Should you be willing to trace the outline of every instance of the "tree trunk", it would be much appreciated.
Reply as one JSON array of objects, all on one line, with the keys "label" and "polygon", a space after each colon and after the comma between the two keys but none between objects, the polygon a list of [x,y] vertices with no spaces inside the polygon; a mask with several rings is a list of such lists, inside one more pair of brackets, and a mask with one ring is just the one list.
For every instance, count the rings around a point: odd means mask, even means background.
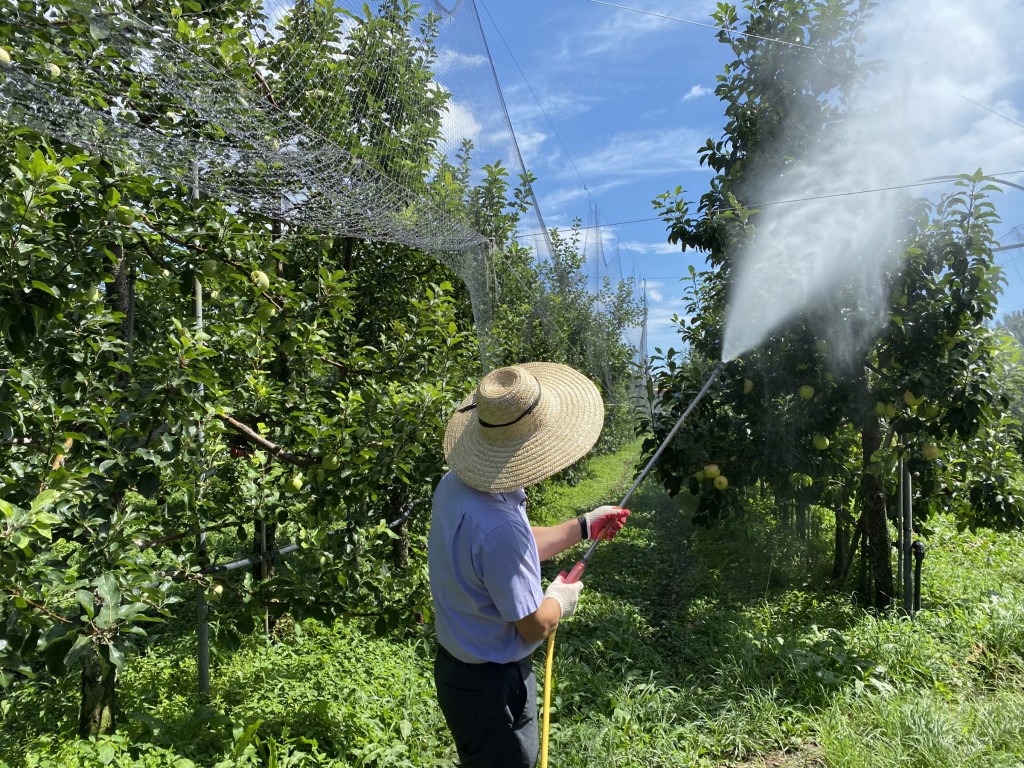
[{"label": "tree trunk", "polygon": [[882,438],[878,417],[869,416],[865,419],[862,435],[863,466],[862,481],[862,496],[865,539],[867,544],[867,562],[873,578],[874,604],[877,609],[884,610],[890,606],[894,595],[894,588],[891,555],[892,546],[888,525],[884,483],[878,473],[880,467],[871,464],[871,458],[881,446]]},{"label": "tree trunk", "polygon": [[848,522],[848,517],[844,508],[840,506],[834,510],[835,522],[835,532],[833,562],[831,577],[832,581],[836,581],[842,576],[847,557],[847,553],[850,546],[850,528]]},{"label": "tree trunk", "polygon": [[82,739],[113,733],[116,727],[117,683],[117,668],[94,645],[85,658],[82,676],[79,734]]},{"label": "tree trunk", "polygon": [[393,541],[393,561],[396,571],[403,571],[408,568],[410,559],[410,544],[407,524],[403,522],[396,531],[398,538]]}]

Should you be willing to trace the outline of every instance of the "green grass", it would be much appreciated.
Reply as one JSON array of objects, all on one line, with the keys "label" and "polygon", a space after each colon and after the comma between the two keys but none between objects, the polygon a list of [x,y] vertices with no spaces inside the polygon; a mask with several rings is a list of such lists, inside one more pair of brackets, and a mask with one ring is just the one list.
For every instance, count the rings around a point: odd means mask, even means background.
[{"label": "green grass", "polygon": [[[1018,766],[1024,764],[1024,534],[959,533],[947,519],[935,520],[924,565],[924,610],[914,619],[873,615],[858,608],[851,595],[830,590],[826,580],[831,564],[827,522],[818,521],[819,534],[801,539],[763,510],[751,508],[743,519],[707,531],[690,525],[689,497],[672,500],[650,480],[634,494],[629,524],[614,542],[600,545],[587,570],[579,611],[557,634],[551,737],[551,766],[901,766]],[[451,766],[455,756],[433,697],[431,676],[432,640],[427,629],[402,638],[374,638],[351,623],[329,627],[309,622],[283,628],[275,643],[251,636],[236,653],[221,652],[214,663],[212,698],[202,705],[195,695],[195,641],[186,623],[145,656],[132,661],[122,681],[122,735],[92,743],[72,739],[78,684],[74,678],[20,687],[0,700],[0,758],[13,766],[237,766]],[[572,487],[548,484],[530,495],[531,514],[540,524],[559,521],[603,503],[617,503],[631,482],[638,444],[618,454],[592,459],[582,480]],[[582,552],[569,552],[543,568],[547,580]],[[537,652],[537,674],[542,679],[543,652]]]}]

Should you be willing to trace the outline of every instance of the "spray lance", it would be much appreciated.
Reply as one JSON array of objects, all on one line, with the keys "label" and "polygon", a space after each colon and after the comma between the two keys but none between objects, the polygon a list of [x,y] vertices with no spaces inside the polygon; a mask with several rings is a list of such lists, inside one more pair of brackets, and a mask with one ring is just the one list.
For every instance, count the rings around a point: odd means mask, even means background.
[{"label": "spray lance", "polygon": [[[712,384],[726,366],[726,360],[718,363],[701,389],[685,410],[627,491],[619,505],[624,508],[631,496],[648,474],[666,448],[672,441],[688,417],[710,388]],[[545,668],[545,673],[540,768],[547,768],[547,757],[549,737],[549,727],[551,684],[555,631],[548,638]],[[561,575],[565,583],[573,583],[580,579],[590,559],[602,539],[595,539],[589,546],[580,560],[567,572],[563,571]]]}]

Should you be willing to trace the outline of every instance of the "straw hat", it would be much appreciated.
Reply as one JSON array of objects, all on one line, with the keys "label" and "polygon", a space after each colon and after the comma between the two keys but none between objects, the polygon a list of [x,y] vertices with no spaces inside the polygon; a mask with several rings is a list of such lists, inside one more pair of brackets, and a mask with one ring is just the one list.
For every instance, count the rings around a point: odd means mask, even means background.
[{"label": "straw hat", "polygon": [[531,486],[569,466],[587,454],[598,438],[603,425],[604,409],[598,388],[585,376],[564,364],[534,362],[496,369],[483,377],[474,393],[465,400],[448,422],[443,448],[449,466],[464,483],[484,492],[502,492]]}]

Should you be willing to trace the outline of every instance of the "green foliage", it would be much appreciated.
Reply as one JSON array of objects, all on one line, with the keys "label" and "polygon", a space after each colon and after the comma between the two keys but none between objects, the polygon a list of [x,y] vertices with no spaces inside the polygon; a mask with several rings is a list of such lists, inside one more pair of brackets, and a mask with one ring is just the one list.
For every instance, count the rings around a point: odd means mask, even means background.
[{"label": "green foliage", "polygon": [[[1024,742],[1020,726],[1024,656],[1021,628],[1024,539],[1020,533],[960,532],[946,515],[936,517],[924,570],[924,608],[914,621],[867,614],[846,593],[820,591],[829,564],[827,516],[815,510],[815,534],[801,541],[760,513],[710,528],[693,525],[693,501],[680,504],[652,482],[637,490],[629,523],[613,543],[600,546],[589,566],[578,613],[557,632],[551,758],[566,766],[715,766],[727,764],[997,766],[1019,764]],[[164,625],[161,652],[148,654],[125,668],[123,703],[128,715],[124,734],[89,741],[72,739],[74,712],[63,679],[18,686],[0,698],[0,760],[19,765],[122,765],[322,765],[428,766],[452,762],[455,752],[432,694],[432,644],[418,632],[403,639],[374,638],[368,621],[282,623],[275,643],[247,637],[237,652],[225,652],[216,659],[212,700],[200,703],[193,691],[194,660],[186,623]],[[541,500],[531,494],[530,514],[543,525],[620,495],[638,453],[636,444],[625,452],[588,461],[588,479],[573,487],[550,485]],[[544,565],[548,578],[572,558]],[[542,674],[542,653],[535,654],[536,672]]]},{"label": "green foliage", "polygon": [[[0,134],[3,188],[0,198],[0,291],[10,309],[0,319],[0,443],[4,549],[0,561],[0,682],[6,685],[92,659],[121,670],[128,654],[146,647],[146,630],[188,592],[174,588],[177,580],[210,587],[194,537],[200,528],[211,529],[208,546],[226,559],[248,552],[246,527],[263,524],[312,553],[266,579],[227,589],[230,618],[214,615],[214,637],[232,646],[265,610],[326,617],[372,610],[389,630],[412,623],[428,602],[422,561],[427,519],[414,514],[397,535],[386,527],[414,501],[428,495],[444,461],[436,448],[447,412],[475,370],[466,312],[449,270],[427,255],[396,247],[301,235],[170,182],[50,142],[28,130],[3,124]],[[256,48],[237,34],[248,3],[221,4],[206,24],[170,26],[247,83],[259,65],[291,54],[303,25],[313,25],[360,55],[375,55],[384,44],[398,52],[377,76],[400,82],[395,101],[369,104],[364,125],[333,124],[368,162],[398,152],[424,185],[446,97],[431,84],[431,21],[415,41],[407,27],[415,14],[407,3],[387,3],[382,16],[344,19],[328,5],[304,6]],[[292,89],[310,81],[299,77],[265,84],[300,112],[318,108]],[[354,57],[309,60],[306,74],[342,80]],[[30,55],[45,58],[51,42],[44,25],[0,26],[0,38],[36,29]],[[117,66],[85,24],[81,55],[97,67]],[[83,8],[63,2],[50,9],[76,30]],[[420,555],[414,568],[396,565],[395,538]],[[340,99],[365,100],[377,85],[371,81],[335,94]],[[203,325],[193,320],[195,298],[203,299]],[[327,531],[340,528],[345,534],[328,541]]]}]

